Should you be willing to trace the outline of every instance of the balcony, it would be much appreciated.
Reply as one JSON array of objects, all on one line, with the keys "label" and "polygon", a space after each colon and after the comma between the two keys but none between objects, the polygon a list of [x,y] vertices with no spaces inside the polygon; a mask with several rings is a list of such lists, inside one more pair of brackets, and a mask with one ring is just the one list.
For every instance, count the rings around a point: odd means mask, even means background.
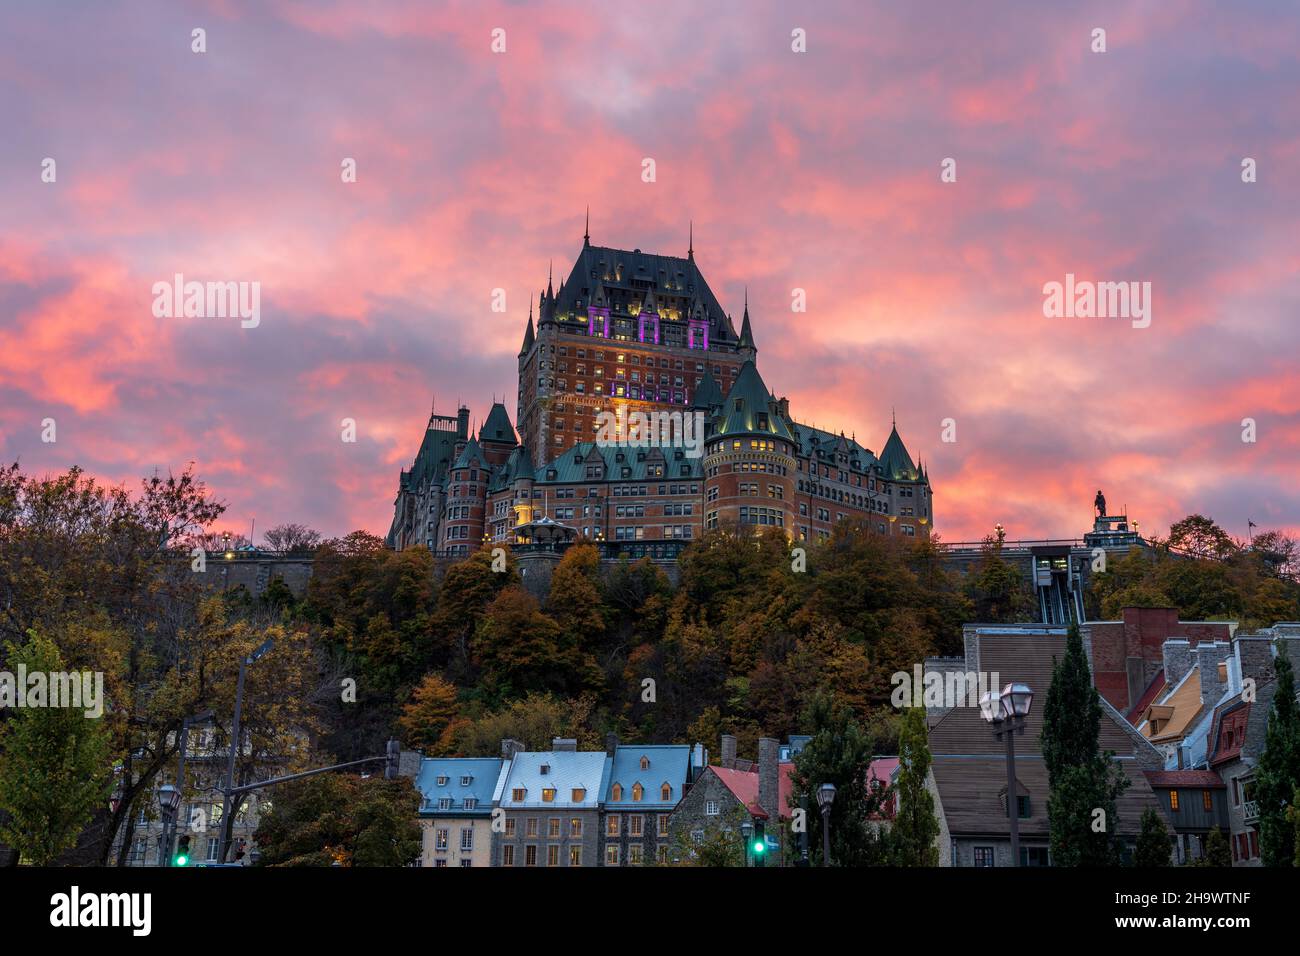
[{"label": "balcony", "polygon": [[1257,823],[1259,819],[1258,801],[1254,800],[1246,800],[1242,803],[1244,820],[1249,826]]}]

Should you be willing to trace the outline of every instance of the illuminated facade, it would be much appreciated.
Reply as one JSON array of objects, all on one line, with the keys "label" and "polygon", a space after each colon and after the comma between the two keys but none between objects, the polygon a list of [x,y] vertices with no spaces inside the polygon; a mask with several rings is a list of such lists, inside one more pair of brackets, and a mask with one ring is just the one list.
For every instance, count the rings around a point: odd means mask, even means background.
[{"label": "illuminated facade", "polygon": [[[517,528],[545,519],[572,529],[572,536],[607,542],[611,550],[671,557],[677,548],[661,546],[692,540],[709,528],[738,524],[782,527],[793,540],[825,537],[837,521],[860,518],[878,533],[927,537],[933,520],[930,483],[893,428],[879,457],[855,440],[796,422],[785,398],[777,399],[761,379],[747,301],[739,333],[698,270],[692,245],[685,258],[593,246],[587,235],[574,267],[556,292],[551,278],[529,318],[518,359],[518,438],[503,405],[496,403],[478,434],[469,435],[467,408],[454,418],[432,415],[412,469],[402,471],[388,543],[396,549],[422,544],[445,555],[469,554],[484,541],[518,543]],[[636,429],[637,416],[685,427],[646,441],[647,429]]]}]

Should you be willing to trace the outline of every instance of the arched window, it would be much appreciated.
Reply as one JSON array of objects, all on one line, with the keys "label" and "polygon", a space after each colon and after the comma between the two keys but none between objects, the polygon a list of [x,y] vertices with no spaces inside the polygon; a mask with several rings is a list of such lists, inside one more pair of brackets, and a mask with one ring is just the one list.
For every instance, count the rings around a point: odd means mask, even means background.
[{"label": "arched window", "polygon": [[666,782],[661,787],[661,802],[666,802],[672,799],[672,786]]},{"label": "arched window", "polygon": [[643,755],[640,759],[640,769],[645,770],[649,769],[650,763],[648,757]]},{"label": "arched window", "polygon": [[640,783],[633,784],[632,793],[632,798],[633,802],[639,802],[642,800],[644,789]]},{"label": "arched window", "polygon": [[622,789],[621,784],[615,783],[611,790],[611,802],[617,802],[622,800]]}]

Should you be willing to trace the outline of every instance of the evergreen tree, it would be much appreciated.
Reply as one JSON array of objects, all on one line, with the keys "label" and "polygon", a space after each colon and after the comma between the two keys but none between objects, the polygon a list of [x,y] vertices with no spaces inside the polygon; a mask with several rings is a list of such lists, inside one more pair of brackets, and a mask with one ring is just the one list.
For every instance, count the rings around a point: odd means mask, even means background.
[{"label": "evergreen tree", "polygon": [[[84,709],[56,705],[51,699],[34,705],[30,698],[26,707],[14,707],[0,726],[0,808],[10,816],[0,830],[0,839],[17,849],[22,858],[38,866],[48,866],[61,852],[75,845],[80,831],[107,796],[111,778],[109,727],[105,717],[87,717]],[[20,647],[8,645],[9,660],[15,669],[22,665],[29,674],[62,674],[65,664],[53,641],[32,632],[30,642]]]},{"label": "evergreen tree", "polygon": [[1280,644],[1278,655],[1275,660],[1276,680],[1266,731],[1264,751],[1260,754],[1255,777],[1255,795],[1258,802],[1261,858],[1265,866],[1293,866],[1296,852],[1295,830],[1286,817],[1286,810],[1300,781],[1300,716],[1297,712],[1295,683],[1293,669],[1284,644]]},{"label": "evergreen tree", "polygon": [[807,832],[813,863],[820,861],[822,848],[821,817],[816,798],[818,788],[827,781],[837,788],[830,816],[831,861],[838,866],[883,865],[886,852],[876,821],[881,809],[881,793],[878,788],[868,789],[868,779],[872,757],[871,737],[855,718],[853,710],[828,692],[818,692],[808,706],[803,722],[813,737],[796,758],[792,782],[791,807],[808,806]]},{"label": "evergreen tree", "polygon": [[1197,865],[1213,867],[1230,867],[1232,864],[1230,846],[1222,830],[1216,826],[1210,832],[1206,838],[1203,858]]},{"label": "evergreen tree", "polygon": [[1057,866],[1113,866],[1119,863],[1121,845],[1116,836],[1118,820],[1116,801],[1129,783],[1108,752],[1100,752],[1101,705],[1099,696],[1093,684],[1077,623],[1070,626],[1064,658],[1055,666],[1044,709],[1041,747],[1049,778],[1048,812],[1051,856]]},{"label": "evergreen tree", "polygon": [[899,745],[899,779],[898,786],[899,808],[889,836],[889,840],[894,866],[936,866],[938,862],[938,848],[935,842],[939,833],[939,825],[933,810],[933,797],[925,785],[931,761],[925,722],[926,712],[922,706],[906,709],[902,718]]},{"label": "evergreen tree", "polygon": [[1134,866],[1144,868],[1170,866],[1171,852],[1170,835],[1160,812],[1153,807],[1147,807],[1142,816],[1141,827],[1133,862]]}]

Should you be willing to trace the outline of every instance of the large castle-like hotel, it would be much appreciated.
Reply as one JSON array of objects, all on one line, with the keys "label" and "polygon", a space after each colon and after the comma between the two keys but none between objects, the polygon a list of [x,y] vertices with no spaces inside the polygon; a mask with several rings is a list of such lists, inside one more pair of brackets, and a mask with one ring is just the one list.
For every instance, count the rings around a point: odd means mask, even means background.
[{"label": "large castle-like hotel", "polygon": [[[773,396],[756,368],[756,348],[746,301],[739,334],[696,265],[692,242],[685,258],[593,246],[585,234],[582,250],[566,281],[555,291],[550,279],[538,302],[536,327],[531,310],[518,359],[518,437],[504,405],[496,402],[476,435],[470,434],[468,408],[460,408],[456,417],[431,415],[413,466],[402,471],[388,544],[396,550],[422,544],[439,555],[466,555],[486,542],[526,547],[583,539],[600,544],[607,554],[669,558],[707,529],[738,524],[781,527],[792,540],[826,537],[837,520],[862,519],[881,535],[927,536],[933,517],[929,476],[912,459],[894,427],[878,457],[855,440],[796,422],[786,399]],[[702,422],[703,434],[692,444],[608,441],[610,415],[624,423],[637,412]]]}]

